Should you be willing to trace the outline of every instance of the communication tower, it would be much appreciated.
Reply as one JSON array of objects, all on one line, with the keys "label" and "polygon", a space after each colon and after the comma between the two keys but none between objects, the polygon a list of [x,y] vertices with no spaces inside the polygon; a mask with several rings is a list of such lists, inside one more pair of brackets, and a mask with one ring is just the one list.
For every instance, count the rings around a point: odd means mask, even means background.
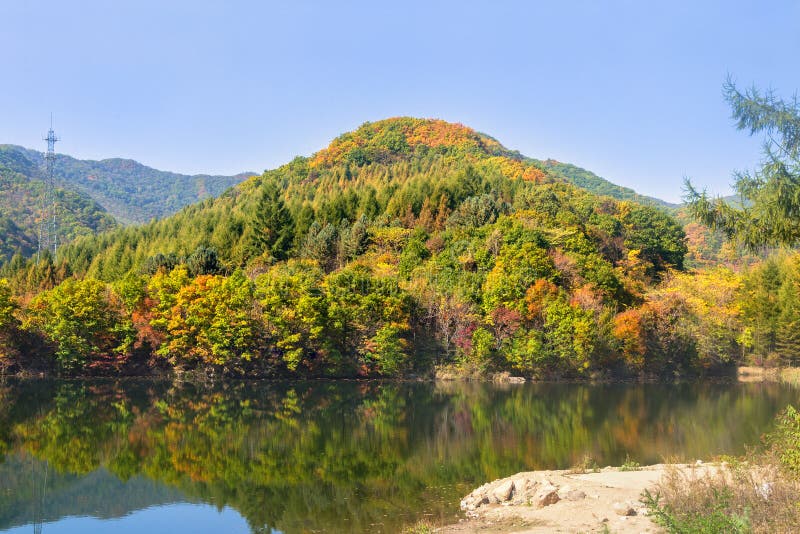
[{"label": "communication tower", "polygon": [[47,151],[45,155],[45,186],[42,198],[37,253],[37,263],[40,259],[42,251],[52,248],[53,260],[56,256],[58,247],[58,217],[56,187],[54,168],[55,164],[55,143],[61,139],[56,136],[53,127],[51,113],[51,125],[46,138],[42,138],[47,142]]}]

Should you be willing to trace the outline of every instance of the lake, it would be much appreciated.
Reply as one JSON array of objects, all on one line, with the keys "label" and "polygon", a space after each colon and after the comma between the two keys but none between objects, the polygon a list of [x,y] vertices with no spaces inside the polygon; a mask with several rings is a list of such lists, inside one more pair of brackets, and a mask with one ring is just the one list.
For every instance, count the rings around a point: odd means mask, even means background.
[{"label": "lake", "polygon": [[800,390],[777,384],[551,384],[419,383],[335,381],[286,382],[240,381],[213,386],[139,379],[78,381],[34,380],[0,382],[0,531],[61,533],[118,532],[397,532],[419,520],[452,521],[459,517],[458,500],[478,485],[522,470],[568,468],[591,456],[600,466],[621,464],[628,458],[643,464],[743,453],[746,444],[756,444],[779,410],[800,400]]}]

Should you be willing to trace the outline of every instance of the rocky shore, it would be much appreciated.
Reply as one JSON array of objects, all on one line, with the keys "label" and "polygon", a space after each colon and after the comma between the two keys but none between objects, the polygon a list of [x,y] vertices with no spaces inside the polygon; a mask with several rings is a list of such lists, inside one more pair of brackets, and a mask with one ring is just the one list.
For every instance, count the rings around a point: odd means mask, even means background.
[{"label": "rocky shore", "polygon": [[577,472],[568,470],[524,472],[485,484],[472,492],[461,501],[461,508],[468,518],[437,531],[446,533],[465,532],[512,532],[525,533],[566,532],[662,532],[648,517],[646,507],[639,501],[645,489],[653,489],[668,469],[693,470],[699,477],[718,467],[699,462],[694,464],[666,465],[662,464],[627,469],[608,467],[591,472]]}]

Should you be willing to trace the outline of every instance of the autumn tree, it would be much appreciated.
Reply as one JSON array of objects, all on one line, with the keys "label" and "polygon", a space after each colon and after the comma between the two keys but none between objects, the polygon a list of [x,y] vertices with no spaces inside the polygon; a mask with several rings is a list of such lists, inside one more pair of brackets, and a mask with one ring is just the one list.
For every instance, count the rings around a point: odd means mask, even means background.
[{"label": "autumn tree", "polygon": [[97,280],[91,279],[80,280],[68,279],[51,290],[43,292],[36,296],[27,309],[27,315],[24,326],[40,332],[53,347],[53,352],[58,369],[65,372],[74,372],[102,359],[125,357],[134,338],[131,322],[120,312],[120,303],[107,285]]},{"label": "autumn tree", "polygon": [[256,297],[262,309],[262,315],[267,339],[273,343],[280,356],[281,364],[291,372],[313,369],[326,361],[338,361],[338,355],[328,338],[327,327],[327,303],[323,293],[322,284],[324,274],[316,262],[308,260],[291,260],[272,267],[269,271],[256,279]]},{"label": "autumn tree", "polygon": [[18,339],[19,322],[14,314],[17,305],[13,298],[8,280],[0,277],[0,374],[13,364],[13,361],[19,352]]},{"label": "autumn tree", "polygon": [[[155,351],[177,366],[190,368],[198,364],[209,368],[242,373],[254,356],[257,325],[252,315],[253,295],[253,285],[240,269],[227,277],[216,275],[200,275],[193,279],[181,278],[185,276],[183,267],[168,275],[161,275],[172,279],[151,281],[151,286],[159,297],[159,311],[153,323],[165,332],[165,342]],[[165,291],[175,291],[166,299]]]}]

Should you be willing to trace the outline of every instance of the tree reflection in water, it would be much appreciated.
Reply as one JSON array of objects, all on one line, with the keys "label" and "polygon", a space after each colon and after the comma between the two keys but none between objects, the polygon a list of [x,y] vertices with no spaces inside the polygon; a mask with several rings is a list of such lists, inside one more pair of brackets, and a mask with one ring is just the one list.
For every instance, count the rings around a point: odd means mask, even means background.
[{"label": "tree reflection in water", "polygon": [[66,503],[91,502],[97,516],[110,517],[153,504],[181,500],[237,509],[255,531],[394,531],[419,519],[450,520],[457,515],[457,501],[475,485],[525,469],[567,468],[589,454],[601,465],[620,464],[627,455],[643,464],[670,458],[706,458],[714,454],[743,452],[744,445],[757,442],[777,411],[800,397],[799,391],[774,384],[593,385],[535,384],[504,386],[470,383],[320,382],[235,382],[212,386],[144,380],[117,381],[26,381],[5,383],[0,389],[0,451],[6,460],[0,466],[0,529],[34,519],[19,516],[34,513],[42,482],[30,475],[46,461],[50,470],[46,488],[61,508],[39,511],[49,517],[79,513]]}]

